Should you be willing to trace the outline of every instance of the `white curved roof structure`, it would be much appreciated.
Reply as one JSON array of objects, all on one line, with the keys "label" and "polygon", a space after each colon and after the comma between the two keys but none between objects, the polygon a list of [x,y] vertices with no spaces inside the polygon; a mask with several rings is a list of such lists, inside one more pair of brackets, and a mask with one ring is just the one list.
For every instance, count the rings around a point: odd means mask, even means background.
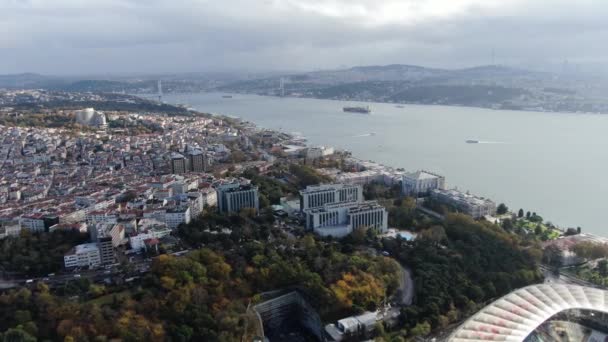
[{"label": "white curved roof structure", "polygon": [[608,291],[572,285],[542,284],[526,287],[512,292],[489,305],[470,318],[449,336],[448,342],[504,341],[522,341],[544,322],[560,312],[573,309],[589,310],[608,313]]}]

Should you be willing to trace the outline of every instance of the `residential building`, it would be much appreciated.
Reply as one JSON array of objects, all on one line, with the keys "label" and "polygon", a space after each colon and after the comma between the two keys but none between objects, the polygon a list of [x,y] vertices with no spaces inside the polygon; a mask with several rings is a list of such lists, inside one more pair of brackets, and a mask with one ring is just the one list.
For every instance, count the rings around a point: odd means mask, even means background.
[{"label": "residential building", "polygon": [[45,232],[45,216],[40,213],[36,213],[38,214],[25,215],[20,218],[20,225],[21,229],[26,229],[32,232]]},{"label": "residential building", "polygon": [[197,172],[201,173],[207,171],[207,159],[204,153],[200,150],[193,150],[188,153],[188,157],[189,161],[190,169],[193,172]]},{"label": "residential building", "polygon": [[148,229],[148,230],[143,231],[138,234],[130,236],[129,239],[130,245],[133,250],[139,251],[145,248],[145,240],[154,238],[159,239],[165,236],[170,235],[171,231],[168,227],[163,225],[159,225]]},{"label": "residential building", "polygon": [[417,171],[417,172],[405,174],[402,179],[402,186],[403,194],[407,196],[419,197],[429,195],[430,191],[437,189],[441,190],[445,189],[445,177],[426,171]]},{"label": "residential building", "polygon": [[218,208],[220,212],[238,212],[244,208],[251,208],[258,212],[259,210],[259,197],[258,188],[252,185],[243,185],[237,182],[226,184],[218,186],[217,190],[218,198]]},{"label": "residential building", "polygon": [[118,219],[117,215],[113,213],[106,211],[92,211],[86,214],[86,221],[88,225],[93,225],[99,223],[103,223],[116,224]]},{"label": "residential building", "polygon": [[327,204],[321,208],[309,209],[305,211],[306,223],[306,228],[322,236],[326,236],[343,237],[360,228],[368,228],[376,230],[379,233],[385,233],[388,229],[388,213],[386,209],[375,201],[365,201],[367,202]]},{"label": "residential building", "polygon": [[184,174],[188,172],[189,170],[188,159],[185,158],[182,154],[176,153],[172,153],[171,156],[171,169],[173,174]]},{"label": "residential building", "polygon": [[4,221],[0,220],[0,239],[11,236],[19,236],[20,232],[21,232],[21,228],[20,224],[18,220],[8,220]]},{"label": "residential building", "polygon": [[341,184],[329,184],[325,185],[309,186],[304,190],[300,191],[300,207],[301,211],[305,211],[309,209],[320,208],[327,204],[348,203],[357,203],[363,201],[363,189],[361,185]]},{"label": "residential building", "polygon": [[101,264],[101,257],[99,248],[97,243],[89,243],[85,244],[78,245],[71,249],[68,253],[64,255],[64,264],[65,268],[84,267],[93,267],[97,266]]},{"label": "residential building", "polygon": [[180,207],[171,208],[166,210],[165,219],[166,225],[171,229],[175,229],[182,224],[186,224],[190,223],[191,219],[191,209],[187,206],[178,206]]},{"label": "residential building", "polygon": [[217,192],[216,190],[210,187],[209,188],[205,188],[200,191],[202,195],[203,199],[203,206],[209,206],[207,207],[217,206],[218,201]]},{"label": "residential building", "polygon": [[99,239],[98,245],[100,256],[100,262],[104,265],[111,264],[115,262],[115,254],[112,237],[107,236]]},{"label": "residential building", "polygon": [[335,151],[333,147],[319,146],[317,147],[308,147],[306,155],[307,159],[311,159],[312,160],[327,156],[334,154]]},{"label": "residential building", "polygon": [[440,202],[451,206],[460,211],[477,219],[486,216],[494,216],[496,213],[496,204],[491,200],[476,196],[453,189],[451,190],[444,190],[436,189],[431,191],[431,197]]}]

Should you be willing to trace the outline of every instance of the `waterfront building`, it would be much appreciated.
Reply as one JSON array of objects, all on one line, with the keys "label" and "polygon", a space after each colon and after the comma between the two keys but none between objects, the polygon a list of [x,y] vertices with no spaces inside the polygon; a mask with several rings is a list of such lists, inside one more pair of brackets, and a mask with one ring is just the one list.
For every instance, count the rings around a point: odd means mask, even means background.
[{"label": "waterfront building", "polygon": [[417,172],[405,174],[402,179],[402,186],[403,194],[407,196],[419,197],[428,195],[430,191],[437,189],[441,190],[445,189],[445,177],[426,171],[417,171]]},{"label": "waterfront building", "polygon": [[367,201],[365,202],[347,203],[327,204],[321,208],[309,209],[305,211],[306,224],[306,228],[322,236],[344,237],[357,229],[366,228],[374,229],[379,233],[385,233],[388,229],[388,213],[386,209],[375,201]]},{"label": "waterfront building", "polygon": [[235,182],[234,183],[224,184],[217,187],[218,205],[219,212],[238,212],[244,208],[252,208],[257,212],[259,212],[259,197],[258,188],[250,184],[245,185]]},{"label": "waterfront building", "polygon": [[452,206],[458,210],[477,219],[486,216],[494,216],[496,213],[496,204],[492,201],[488,199],[476,196],[453,189],[451,190],[444,190],[436,189],[431,191],[431,197],[440,202]]},{"label": "waterfront building", "polygon": [[97,266],[101,264],[101,257],[99,248],[97,243],[89,243],[85,244],[78,245],[71,249],[68,253],[64,255],[64,264],[65,268],[84,267],[93,267]]},{"label": "waterfront building", "polygon": [[304,190],[300,191],[300,207],[301,211],[305,211],[309,209],[320,208],[327,204],[346,203],[357,203],[363,201],[363,189],[361,185],[345,184],[329,184],[325,185],[309,186]]}]

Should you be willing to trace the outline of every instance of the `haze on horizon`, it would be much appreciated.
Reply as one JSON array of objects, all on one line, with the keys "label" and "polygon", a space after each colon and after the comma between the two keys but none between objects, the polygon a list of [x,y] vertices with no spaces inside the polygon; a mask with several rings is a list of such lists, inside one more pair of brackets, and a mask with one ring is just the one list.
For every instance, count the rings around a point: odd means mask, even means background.
[{"label": "haze on horizon", "polygon": [[490,64],[495,50],[495,63],[540,70],[559,70],[565,61],[587,70],[608,70],[606,61],[608,34],[608,2],[599,0],[247,0],[0,0],[0,61],[0,74],[35,72],[47,74],[120,73],[144,73],[241,70],[253,71],[329,69],[355,65],[412,64],[434,67],[456,68]]}]

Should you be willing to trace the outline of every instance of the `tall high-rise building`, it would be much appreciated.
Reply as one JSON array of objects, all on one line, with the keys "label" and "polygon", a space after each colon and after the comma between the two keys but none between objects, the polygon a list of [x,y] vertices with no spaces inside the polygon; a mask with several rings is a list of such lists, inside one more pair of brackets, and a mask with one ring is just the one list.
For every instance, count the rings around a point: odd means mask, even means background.
[{"label": "tall high-rise building", "polygon": [[259,195],[257,187],[250,185],[243,185],[237,182],[221,185],[217,188],[218,200],[218,208],[220,212],[238,212],[244,208],[253,208],[257,213],[259,210]]},{"label": "tall high-rise building", "polygon": [[205,155],[202,151],[198,150],[193,150],[188,153],[188,157],[190,166],[190,170],[193,172],[206,172],[207,170],[207,159]]},{"label": "tall high-rise building", "polygon": [[110,264],[114,263],[115,259],[114,249],[112,242],[112,236],[106,236],[99,238],[98,243],[99,251],[101,260],[101,264]]},{"label": "tall high-rise building", "polygon": [[189,170],[189,163],[188,159],[183,156],[182,154],[176,153],[172,153],[171,156],[171,169],[173,174],[183,174],[188,172]]}]

